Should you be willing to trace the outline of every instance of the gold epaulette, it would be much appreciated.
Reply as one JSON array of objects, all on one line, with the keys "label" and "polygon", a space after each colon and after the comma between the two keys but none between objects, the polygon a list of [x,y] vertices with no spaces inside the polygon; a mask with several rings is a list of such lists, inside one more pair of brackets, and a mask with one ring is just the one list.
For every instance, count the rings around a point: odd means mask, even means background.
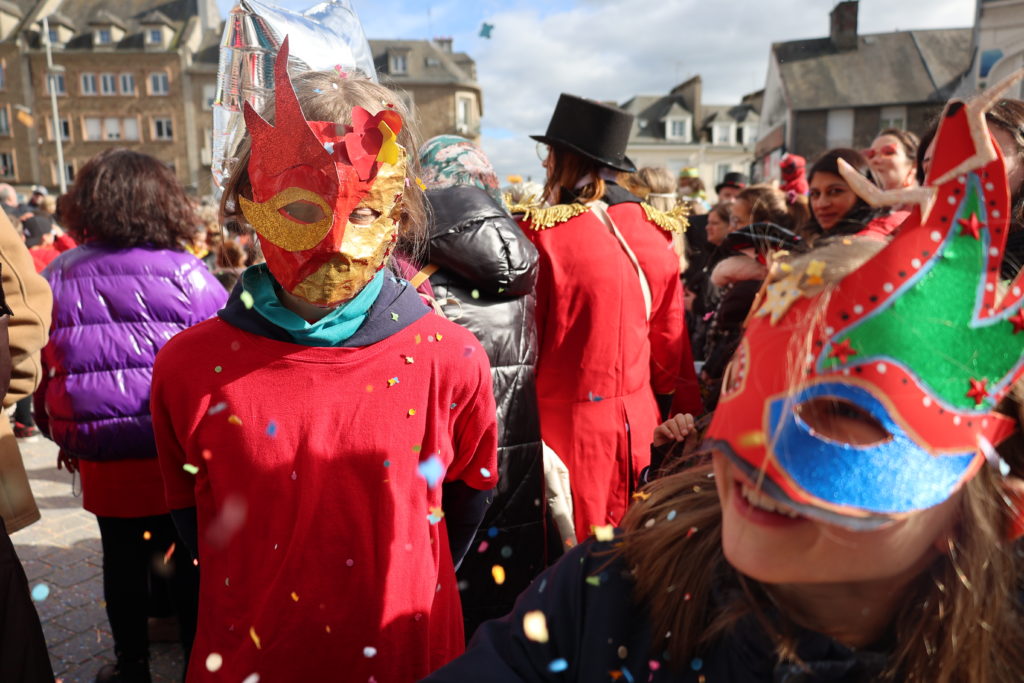
[{"label": "gold epaulette", "polygon": [[551,228],[560,223],[565,222],[589,210],[587,206],[578,203],[562,204],[546,207],[518,205],[509,207],[510,214],[523,214],[523,220],[528,221],[531,229],[539,231]]},{"label": "gold epaulette", "polygon": [[640,202],[642,207],[648,220],[654,223],[664,230],[675,233],[684,234],[689,226],[689,207],[685,204],[679,204],[670,211],[667,212],[660,210],[645,202]]}]

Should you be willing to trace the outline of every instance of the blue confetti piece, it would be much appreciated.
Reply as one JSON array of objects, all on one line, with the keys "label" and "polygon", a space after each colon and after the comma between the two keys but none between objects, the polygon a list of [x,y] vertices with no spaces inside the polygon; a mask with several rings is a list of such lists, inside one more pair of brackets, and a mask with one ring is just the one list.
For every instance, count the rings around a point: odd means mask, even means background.
[{"label": "blue confetti piece", "polygon": [[387,468],[388,467],[390,467],[390,460],[386,460],[383,462],[383,466]]},{"label": "blue confetti piece", "polygon": [[457,406],[457,403],[453,403],[455,402],[451,403],[450,408],[454,410]]},{"label": "blue confetti piece", "polygon": [[266,434],[271,437],[275,437],[277,432],[277,426],[275,421],[270,421],[267,426],[266,430]]},{"label": "blue confetti piece", "polygon": [[497,527],[491,527],[489,528],[487,533],[490,538],[493,538],[497,536],[499,531]]},{"label": "blue confetti piece", "polygon": [[673,510],[669,512],[667,516],[667,520],[670,521],[674,520],[676,518],[677,514],[675,510]]},{"label": "blue confetti piece", "polygon": [[603,397],[592,392],[588,392],[588,399],[593,402],[599,402],[603,400]]},{"label": "blue confetti piece", "polygon": [[486,468],[480,468],[480,474],[485,478],[490,478],[491,474],[491,472]]},{"label": "blue confetti piece", "polygon": [[630,683],[635,683],[635,679],[631,673],[627,668],[623,667],[620,671],[621,671],[623,679]]},{"label": "blue confetti piece", "polygon": [[329,153],[327,154],[333,154],[334,152],[334,143],[332,142],[327,142],[323,143],[323,145],[324,149]]},{"label": "blue confetti piece", "polygon": [[703,666],[703,660],[698,657],[692,660],[690,664],[692,670],[697,671],[701,670]]},{"label": "blue confetti piece", "polygon": [[437,524],[443,517],[438,515],[432,514],[428,514],[427,517],[428,520],[431,525]]},{"label": "blue confetti piece", "polygon": [[426,480],[429,488],[433,489],[443,476],[445,468],[443,464],[437,455],[431,455],[425,460],[420,462],[418,466],[418,474]]},{"label": "blue confetti piece", "polygon": [[568,663],[566,659],[562,658],[558,658],[550,662],[548,668],[550,672],[556,673],[565,672],[568,668]]},{"label": "blue confetti piece", "polygon": [[39,602],[44,601],[50,595],[50,589],[48,585],[44,583],[39,583],[32,588],[31,592],[31,596],[34,601]]}]

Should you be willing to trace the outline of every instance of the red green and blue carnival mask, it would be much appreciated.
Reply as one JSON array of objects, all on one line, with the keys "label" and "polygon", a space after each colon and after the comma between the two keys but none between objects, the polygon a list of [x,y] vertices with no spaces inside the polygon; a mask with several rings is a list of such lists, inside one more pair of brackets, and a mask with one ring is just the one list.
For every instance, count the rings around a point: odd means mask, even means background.
[{"label": "red green and blue carnival mask", "polygon": [[[248,170],[254,199],[239,198],[242,212],[259,235],[268,268],[283,288],[307,302],[321,306],[334,306],[354,297],[384,265],[396,242],[406,180],[406,152],[395,140],[403,125],[400,115],[390,108],[373,115],[357,105],[351,111],[351,125],[306,120],[287,72],[288,38],[284,39],[275,62],[275,124],[268,123],[247,102],[243,113],[252,144]],[[374,219],[367,225],[350,223],[351,212],[363,206],[373,210]]]},{"label": "red green and blue carnival mask", "polygon": [[[854,528],[870,528],[893,518],[942,503],[978,471],[993,448],[1013,432],[1016,423],[994,410],[1024,370],[1024,278],[1019,277],[1003,290],[998,280],[1008,233],[1009,193],[1002,157],[987,128],[984,113],[1008,82],[968,103],[953,101],[947,105],[937,134],[933,161],[924,188],[883,193],[850,170],[845,179],[872,204],[914,201],[919,207],[892,242],[833,287],[823,287],[827,262],[806,258],[801,269],[783,264],[747,322],[747,329],[724,380],[720,402],[708,432],[709,446],[726,454],[769,493],[808,515]],[[818,433],[800,417],[800,406],[822,398],[846,403],[867,414],[889,433],[886,439],[864,446],[834,441]]]}]

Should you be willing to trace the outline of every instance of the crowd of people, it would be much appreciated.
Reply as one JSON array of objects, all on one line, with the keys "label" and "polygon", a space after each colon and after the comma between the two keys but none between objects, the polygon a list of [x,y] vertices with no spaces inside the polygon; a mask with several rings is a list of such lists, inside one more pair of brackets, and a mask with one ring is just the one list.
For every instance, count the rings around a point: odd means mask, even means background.
[{"label": "crowd of people", "polygon": [[[108,150],[88,161],[56,202],[39,186],[23,206],[11,186],[0,186],[0,258],[4,287],[0,368],[15,437],[49,437],[60,447],[57,466],[80,477],[83,507],[97,517],[102,542],[104,599],[117,659],[96,673],[96,681],[149,682],[148,621],[159,603],[175,616],[189,681],[876,681],[1017,681],[1024,675],[1024,441],[1021,435],[1024,309],[1017,274],[1024,260],[1024,103],[996,92],[949,104],[929,131],[882,130],[866,150],[831,149],[810,161],[789,153],[780,160],[780,180],[753,184],[739,171],[724,175],[710,196],[695,169],[638,168],[625,154],[633,116],[611,106],[563,93],[537,146],[546,174],[544,186],[502,188],[488,158],[472,140],[446,135],[419,142],[413,113],[387,87],[343,70],[289,72],[287,39],[276,56],[272,107],[245,110],[246,134],[218,206],[196,204],[167,166],[136,150]],[[0,680],[54,680],[25,578],[6,534]],[[9,534],[40,517],[11,439],[0,450],[0,510]]]}]

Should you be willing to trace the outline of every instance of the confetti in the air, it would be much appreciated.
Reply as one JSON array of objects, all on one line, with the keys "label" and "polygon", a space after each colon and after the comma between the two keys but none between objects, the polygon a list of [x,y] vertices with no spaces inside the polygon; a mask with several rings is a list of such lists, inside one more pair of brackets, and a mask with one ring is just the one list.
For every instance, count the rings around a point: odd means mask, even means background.
[{"label": "confetti in the air", "polygon": [[215,415],[227,409],[228,406],[226,402],[220,402],[209,408],[208,415]]},{"label": "confetti in the air", "polygon": [[267,426],[266,431],[267,435],[272,437],[276,436],[277,430],[277,426],[275,421],[270,421]]},{"label": "confetti in the air", "polygon": [[594,535],[597,541],[606,542],[614,540],[614,525],[606,525],[604,526],[594,526],[593,529]]},{"label": "confetti in the air", "polygon": [[387,380],[388,386],[389,387],[391,387],[400,383],[399,379],[396,377],[392,377]]},{"label": "confetti in the air", "polygon": [[202,458],[207,461],[211,460],[212,458],[212,452],[208,449],[203,449],[201,453]]},{"label": "confetti in the air", "polygon": [[396,313],[395,312],[391,312],[391,319],[394,321],[398,321],[399,319],[399,315]]},{"label": "confetti in the air", "polygon": [[228,422],[235,425],[240,426],[242,425],[242,420],[236,415],[232,415],[228,418]]},{"label": "confetti in the air", "polygon": [[223,664],[223,658],[219,653],[213,652],[207,656],[205,663],[207,670],[211,672],[216,672],[220,670]]},{"label": "confetti in the air", "polygon": [[39,602],[46,600],[50,593],[50,587],[44,583],[39,583],[32,588],[31,592],[31,596],[34,601]]},{"label": "confetti in the air", "polygon": [[505,582],[506,576],[505,568],[500,565],[494,565],[492,568],[492,576],[494,581],[497,585],[501,585]]},{"label": "confetti in the air", "polygon": [[486,478],[490,478],[491,474],[490,470],[486,468],[480,468],[480,474],[484,477]]},{"label": "confetti in the air", "polygon": [[369,658],[373,658],[377,653],[377,649],[371,646],[366,646],[368,647],[364,647],[363,652],[364,657]]},{"label": "confetti in the air", "polygon": [[252,294],[247,291],[243,291],[240,296],[240,300],[241,300],[246,309],[251,309],[254,304],[254,300]]},{"label": "confetti in the air", "polygon": [[254,626],[251,626],[249,630],[249,634],[257,649],[261,649],[261,641],[255,630]]},{"label": "confetti in the air", "polygon": [[534,610],[526,613],[523,618],[523,627],[524,633],[528,639],[535,642],[544,643],[548,642],[549,636],[545,614],[539,610]]},{"label": "confetti in the air", "polygon": [[290,595],[292,599],[295,603],[299,601],[299,597],[297,593],[293,591]]},{"label": "confetti in the air", "polygon": [[195,464],[187,463],[182,466],[183,470],[192,475],[196,475],[199,469]]},{"label": "confetti in the air", "polygon": [[558,673],[566,671],[568,668],[568,663],[566,659],[562,658],[557,658],[549,663],[548,670],[553,673]]},{"label": "confetti in the air", "polygon": [[151,540],[152,536],[152,534],[150,531],[146,530],[143,534],[143,539],[149,541],[147,540]]},{"label": "confetti in the air", "polygon": [[430,514],[428,514],[427,518],[430,524],[436,524],[444,517],[444,513],[441,507],[430,507]]},{"label": "confetti in the air", "polygon": [[471,290],[471,295],[473,299],[478,299],[480,298],[480,294],[479,290],[475,289]]},{"label": "confetti in the air", "polygon": [[216,373],[221,373],[223,369],[222,366],[218,365],[214,367],[215,374]]},{"label": "confetti in the air", "polygon": [[412,408],[411,407],[408,411],[408,416],[415,416],[416,414],[416,410]]},{"label": "confetti in the air", "polygon": [[405,356],[405,362],[408,364],[413,364],[415,359],[411,356]]},{"label": "confetti in the air", "polygon": [[432,454],[426,459],[419,463],[417,470],[420,476],[426,480],[429,488],[434,488],[443,476],[445,468],[440,458],[436,455]]},{"label": "confetti in the air", "polygon": [[692,670],[697,671],[701,670],[703,666],[703,660],[698,657],[692,660],[690,664]]}]

